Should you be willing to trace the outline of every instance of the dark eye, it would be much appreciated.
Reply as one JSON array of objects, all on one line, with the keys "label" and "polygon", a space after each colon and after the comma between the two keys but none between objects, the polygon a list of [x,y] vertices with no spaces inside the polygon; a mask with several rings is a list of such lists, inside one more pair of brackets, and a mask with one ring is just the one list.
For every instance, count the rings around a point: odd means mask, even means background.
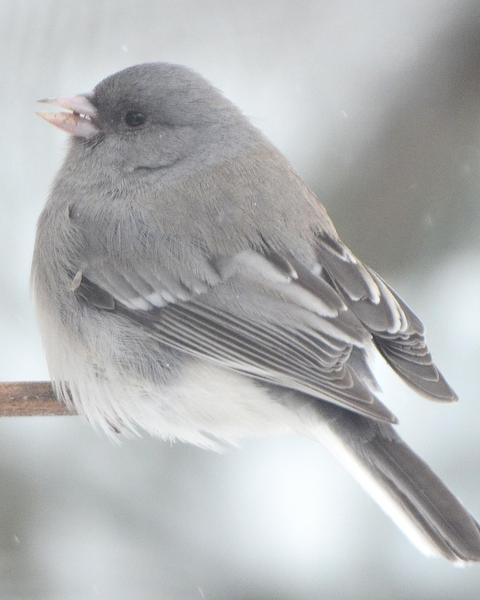
[{"label": "dark eye", "polygon": [[143,113],[136,111],[128,111],[125,116],[125,123],[130,127],[137,127],[144,124],[146,119],[145,115]]}]

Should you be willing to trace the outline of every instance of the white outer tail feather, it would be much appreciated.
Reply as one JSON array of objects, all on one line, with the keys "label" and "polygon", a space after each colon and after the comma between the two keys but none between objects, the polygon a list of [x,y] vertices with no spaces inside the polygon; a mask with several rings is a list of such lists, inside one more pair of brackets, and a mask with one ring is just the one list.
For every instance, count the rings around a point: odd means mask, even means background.
[{"label": "white outer tail feather", "polygon": [[429,557],[437,557],[442,556],[413,520],[400,508],[398,504],[372,475],[355,454],[327,424],[323,423],[316,428],[316,437],[337,459],[359,483],[362,487],[393,521],[420,552]]}]

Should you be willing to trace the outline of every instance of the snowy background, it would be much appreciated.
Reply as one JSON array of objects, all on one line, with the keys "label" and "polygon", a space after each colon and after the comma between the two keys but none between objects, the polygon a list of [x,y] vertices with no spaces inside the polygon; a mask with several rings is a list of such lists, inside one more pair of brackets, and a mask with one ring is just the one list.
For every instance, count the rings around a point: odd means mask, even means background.
[{"label": "snowy background", "polygon": [[[478,0],[263,0],[152,0],[120,1],[0,0],[0,51],[2,135],[0,145],[0,380],[45,379],[47,375],[28,291],[29,270],[36,221],[65,150],[65,136],[33,115],[36,98],[88,91],[105,76],[125,66],[145,61],[162,60],[188,64],[212,80],[279,146],[327,206],[345,242],[393,284],[424,319],[435,358],[462,401],[454,406],[440,406],[417,398],[393,377],[383,382],[390,404],[401,420],[401,432],[480,518],[480,7]],[[421,556],[320,445],[294,438],[247,442],[242,449],[221,456],[145,438],[115,447],[75,417],[0,419],[0,600],[282,600],[479,599],[480,566],[461,570]]]}]

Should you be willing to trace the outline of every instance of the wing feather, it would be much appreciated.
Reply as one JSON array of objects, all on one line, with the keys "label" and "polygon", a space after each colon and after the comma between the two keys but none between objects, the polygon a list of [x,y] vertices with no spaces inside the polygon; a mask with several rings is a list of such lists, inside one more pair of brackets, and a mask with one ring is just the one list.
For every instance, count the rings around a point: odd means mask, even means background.
[{"label": "wing feather", "polygon": [[[232,258],[230,262],[224,258],[215,260],[215,267],[223,279],[221,284],[199,286],[194,280],[189,290],[183,282],[182,298],[175,296],[170,274],[162,280],[158,269],[151,267],[152,276],[144,263],[141,270],[116,270],[106,261],[97,262],[95,270],[88,266],[76,291],[79,298],[95,307],[109,310],[140,325],[160,342],[191,355],[211,361],[267,383],[295,389],[318,399],[334,403],[377,420],[395,422],[395,416],[375,397],[370,380],[363,381],[349,363],[354,347],[357,364],[366,364],[365,359],[359,359],[368,336],[336,290],[327,282],[312,274],[301,264],[274,254],[258,256],[251,252]],[[244,281],[246,277],[265,301],[281,303],[300,318],[278,323],[236,312],[232,301],[229,311],[214,303],[221,296],[224,304],[228,304],[228,294],[234,294],[228,284],[231,279]],[[154,294],[166,301],[164,305],[154,301]],[[240,303],[249,303],[248,292]]]},{"label": "wing feather", "polygon": [[354,314],[372,334],[375,345],[390,365],[409,385],[431,398],[442,401],[456,401],[456,394],[447,383],[434,364],[425,341],[423,325],[413,312],[376,272],[361,264],[339,240],[333,240],[325,234],[318,238],[317,252],[319,263],[324,267],[328,278]]},{"label": "wing feather", "polygon": [[395,417],[375,396],[378,386],[366,360],[366,347],[373,342],[395,371],[415,388],[430,397],[445,400],[452,400],[454,395],[433,363],[425,342],[422,323],[391,288],[371,269],[363,265],[340,240],[324,234],[318,238],[317,264],[309,265],[289,253],[280,253],[267,246],[262,250],[245,250],[233,255],[206,259],[204,276],[193,274],[186,282],[158,265],[146,261],[137,267],[120,268],[105,257],[89,263],[75,279],[74,291],[82,301],[98,309],[111,311],[139,325],[159,342],[198,358],[211,361],[269,384],[290,388],[380,421],[395,422]]}]

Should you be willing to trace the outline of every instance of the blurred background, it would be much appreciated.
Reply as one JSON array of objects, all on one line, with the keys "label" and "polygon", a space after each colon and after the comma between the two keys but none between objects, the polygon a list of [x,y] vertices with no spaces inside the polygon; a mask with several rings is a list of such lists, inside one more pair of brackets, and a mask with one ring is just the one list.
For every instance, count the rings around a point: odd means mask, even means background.
[{"label": "blurred background", "polygon": [[[88,91],[104,76],[133,63],[160,60],[189,64],[216,84],[278,145],[327,206],[345,242],[395,286],[425,321],[434,357],[462,400],[454,406],[440,406],[418,398],[394,378],[381,375],[386,397],[400,418],[400,433],[420,452],[475,514],[480,518],[480,383],[480,6],[477,0],[243,0],[28,1],[0,0],[0,45],[2,133],[0,147],[0,380],[45,379],[47,374],[27,287],[36,221],[66,148],[65,136],[33,115],[36,98]],[[480,566],[460,570],[443,561],[423,558],[320,445],[296,438],[250,441],[222,456],[147,438],[115,446],[93,431],[78,417],[0,419],[0,600],[50,600],[177,600],[450,599],[479,599]]]}]

